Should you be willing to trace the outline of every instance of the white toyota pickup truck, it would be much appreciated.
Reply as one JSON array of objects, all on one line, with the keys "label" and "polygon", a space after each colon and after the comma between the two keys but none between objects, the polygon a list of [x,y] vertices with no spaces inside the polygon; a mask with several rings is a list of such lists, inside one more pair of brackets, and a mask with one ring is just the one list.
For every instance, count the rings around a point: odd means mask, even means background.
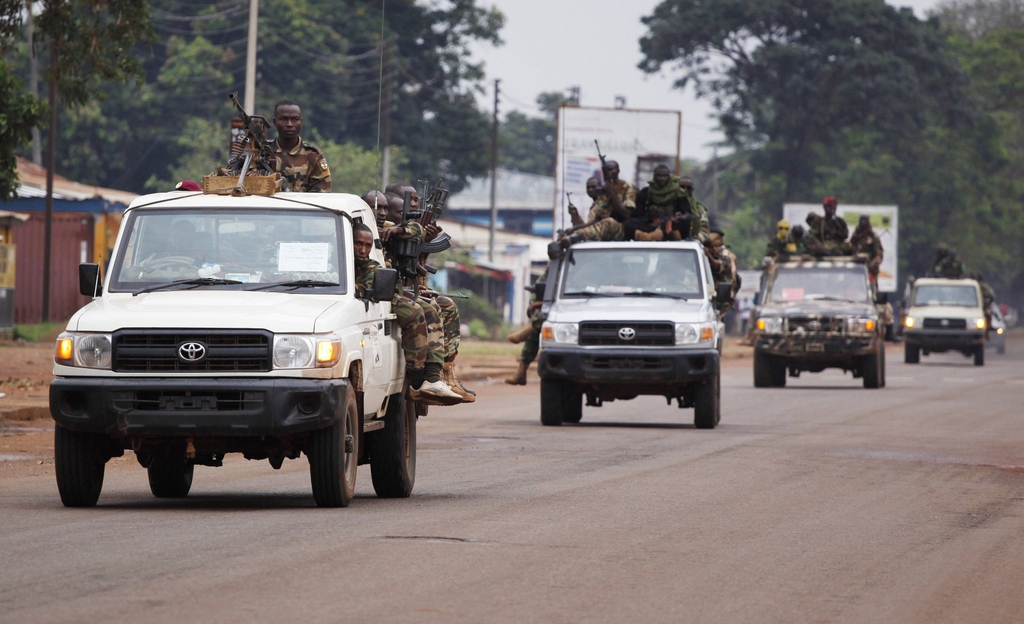
[{"label": "white toyota pickup truck", "polygon": [[[157,497],[184,497],[190,490],[195,465],[220,466],[226,453],[242,453],[248,459],[267,459],[276,470],[287,459],[308,456],[314,500],[321,506],[347,506],[353,496],[358,464],[370,463],[374,490],[382,497],[409,496],[415,480],[416,410],[403,399],[405,363],[390,302],[397,276],[392,269],[379,269],[374,293],[365,300],[355,298],[351,224],[361,222],[376,230],[373,213],[357,196],[342,194],[295,194],[237,197],[198,193],[175,192],[138,197],[127,210],[105,277],[94,263],[80,266],[80,288],[95,299],[76,313],[57,342],[49,408],[56,422],[55,447],[56,476],[61,500],[67,506],[93,506],[100,495],[106,462],[130,449],[147,470],[151,491]],[[374,248],[371,257],[383,265],[382,251]]]},{"label": "white toyota pickup truck", "polygon": [[543,313],[548,315],[542,329],[538,371],[541,378],[541,423],[550,426],[581,421],[584,396],[588,405],[598,406],[607,401],[632,399],[640,395],[664,396],[670,404],[674,398],[680,408],[694,408],[694,423],[697,428],[714,428],[720,421],[720,358],[723,328],[717,309],[729,294],[731,283],[714,284],[708,262],[700,242],[628,242],[580,243],[569,248],[562,259],[552,261],[545,286]]}]

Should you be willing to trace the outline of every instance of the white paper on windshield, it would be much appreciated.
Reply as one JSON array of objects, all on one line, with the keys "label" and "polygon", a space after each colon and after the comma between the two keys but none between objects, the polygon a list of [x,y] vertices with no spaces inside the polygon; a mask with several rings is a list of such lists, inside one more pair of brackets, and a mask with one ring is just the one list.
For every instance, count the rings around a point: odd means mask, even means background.
[{"label": "white paper on windshield", "polygon": [[281,242],[279,249],[278,272],[321,272],[329,270],[329,243],[313,243]]}]

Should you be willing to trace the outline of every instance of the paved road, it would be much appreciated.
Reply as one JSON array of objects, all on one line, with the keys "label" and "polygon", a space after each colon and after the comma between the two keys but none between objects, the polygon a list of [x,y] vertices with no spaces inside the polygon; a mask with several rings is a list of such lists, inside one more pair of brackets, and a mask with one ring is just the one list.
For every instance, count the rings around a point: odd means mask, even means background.
[{"label": "paved road", "polygon": [[749,368],[737,363],[723,374],[723,424],[712,432],[689,427],[692,413],[650,398],[585,409],[583,424],[552,429],[538,425],[537,388],[482,387],[478,404],[441,411],[421,422],[418,483],[412,499],[383,501],[373,497],[367,469],[360,469],[359,498],[346,510],[323,510],[312,507],[305,460],[290,462],[278,473],[263,462],[229,461],[225,468],[197,468],[194,492],[186,501],[157,501],[149,496],[144,470],[126,460],[111,467],[98,509],[62,509],[51,477],[22,477],[0,484],[0,620],[18,622],[124,620],[148,621],[557,622],[1020,622],[1024,613],[1024,358],[1012,352],[978,369],[958,355],[933,356],[917,367],[904,366],[890,350],[888,388],[869,392],[838,372],[804,376],[783,389],[753,390]]}]

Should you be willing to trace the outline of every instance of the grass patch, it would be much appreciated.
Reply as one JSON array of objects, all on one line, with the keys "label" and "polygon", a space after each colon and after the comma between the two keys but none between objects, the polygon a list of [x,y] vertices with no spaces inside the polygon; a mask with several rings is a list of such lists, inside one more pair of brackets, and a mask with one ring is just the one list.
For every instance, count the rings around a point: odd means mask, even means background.
[{"label": "grass patch", "polygon": [[15,339],[20,338],[30,342],[38,342],[59,328],[64,324],[47,322],[45,323],[29,324],[15,325],[14,332]]}]

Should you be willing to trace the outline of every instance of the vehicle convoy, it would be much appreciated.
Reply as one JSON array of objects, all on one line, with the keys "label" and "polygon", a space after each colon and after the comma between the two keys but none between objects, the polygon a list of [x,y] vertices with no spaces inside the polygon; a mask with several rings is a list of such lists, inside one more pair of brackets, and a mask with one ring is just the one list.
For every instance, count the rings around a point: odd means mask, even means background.
[{"label": "vehicle convoy", "polygon": [[828,368],[839,368],[863,379],[864,388],[885,387],[885,361],[884,330],[877,307],[885,301],[876,302],[865,265],[844,257],[817,259],[809,257],[774,264],[767,269],[761,292],[757,296],[758,316],[755,322],[755,335],[753,373],[755,387],[785,387],[787,375],[798,378],[802,371],[820,372]]},{"label": "vehicle convoy", "polygon": [[632,399],[640,395],[657,395],[676,400],[679,408],[694,408],[694,425],[699,428],[714,428],[720,420],[720,358],[723,331],[715,303],[729,298],[731,283],[715,286],[708,261],[699,242],[630,242],[584,242],[570,247],[560,259],[553,260],[543,289],[546,320],[542,328],[538,371],[541,378],[541,424],[553,426],[581,421],[584,396],[588,406],[601,406],[603,402]]},{"label": "vehicle convoy", "polygon": [[913,284],[904,322],[905,362],[909,364],[919,363],[921,354],[939,353],[957,351],[968,357],[973,357],[975,366],[984,366],[986,321],[981,290],[977,281],[969,279],[919,278]]},{"label": "vehicle convoy", "polygon": [[[281,193],[269,196],[234,196],[176,192],[139,197],[126,211],[106,277],[101,280],[95,263],[80,266],[81,291],[95,298],[73,316],[57,342],[49,409],[56,421],[55,458],[58,489],[65,506],[93,506],[102,488],[105,462],[131,449],[147,471],[153,496],[182,498],[190,491],[195,465],[220,466],[226,453],[242,453],[247,459],[266,460],[277,470],[285,460],[307,455],[314,499],[319,506],[346,506],[353,496],[358,465],[369,463],[374,490],[381,497],[408,497],[414,485],[416,460],[416,409],[403,399],[405,364],[390,303],[398,277],[392,269],[378,269],[373,293],[365,300],[355,299],[351,224],[361,221],[376,231],[374,213],[353,195]],[[374,249],[371,256],[383,265],[382,251]]]}]

